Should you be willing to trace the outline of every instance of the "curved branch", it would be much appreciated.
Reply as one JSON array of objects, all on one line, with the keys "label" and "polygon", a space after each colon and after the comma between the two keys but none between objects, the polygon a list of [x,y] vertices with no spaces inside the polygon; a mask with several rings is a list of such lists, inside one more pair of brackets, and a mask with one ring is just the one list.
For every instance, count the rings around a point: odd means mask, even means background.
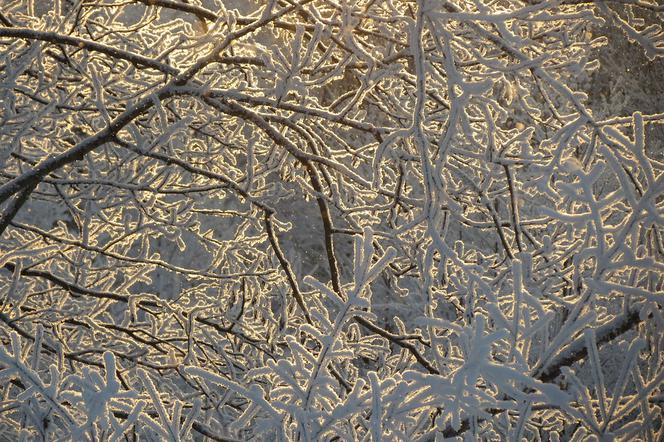
[{"label": "curved branch", "polygon": [[[587,348],[585,339],[582,335],[562,350],[560,352],[544,370],[536,374],[535,379],[547,383],[552,381],[560,375],[563,367],[568,367],[581,360],[587,357]],[[633,329],[643,321],[640,317],[638,308],[632,307],[627,313],[617,317],[596,329],[596,340],[598,347],[615,339],[628,331]],[[458,430],[448,427],[441,433],[447,438],[459,436],[470,429],[470,421],[464,418]],[[503,409],[492,409],[488,411],[492,414],[498,414],[504,411]]]}]

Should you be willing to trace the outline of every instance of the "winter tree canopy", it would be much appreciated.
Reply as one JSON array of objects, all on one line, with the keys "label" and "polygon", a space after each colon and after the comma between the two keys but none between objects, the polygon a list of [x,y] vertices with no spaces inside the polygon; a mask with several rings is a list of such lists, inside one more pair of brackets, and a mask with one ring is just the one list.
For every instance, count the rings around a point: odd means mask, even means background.
[{"label": "winter tree canopy", "polygon": [[664,59],[664,3],[660,0],[331,0],[0,0],[0,439],[15,441],[236,441],[644,440],[664,441],[664,155],[651,128],[664,123],[664,114],[595,106],[588,90],[609,25],[646,60]]}]

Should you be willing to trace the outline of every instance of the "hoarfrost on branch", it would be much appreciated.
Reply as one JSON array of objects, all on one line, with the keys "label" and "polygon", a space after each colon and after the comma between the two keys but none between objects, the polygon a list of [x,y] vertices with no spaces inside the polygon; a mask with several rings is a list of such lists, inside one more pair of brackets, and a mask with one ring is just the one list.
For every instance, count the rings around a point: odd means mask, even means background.
[{"label": "hoarfrost on branch", "polygon": [[262,2],[151,0],[124,1],[0,0],[0,437],[9,440],[371,440],[375,441],[494,440],[663,440],[664,332],[663,144],[648,129],[664,122],[663,114],[598,107],[588,94],[593,74],[600,66],[601,29],[612,26],[653,64],[664,56],[664,4],[659,0],[582,1],[380,0],[273,0]]}]

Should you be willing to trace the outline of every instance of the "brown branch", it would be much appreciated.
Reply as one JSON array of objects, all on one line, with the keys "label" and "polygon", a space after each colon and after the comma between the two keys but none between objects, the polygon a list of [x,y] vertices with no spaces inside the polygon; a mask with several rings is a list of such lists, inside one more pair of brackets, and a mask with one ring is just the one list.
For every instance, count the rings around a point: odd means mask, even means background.
[{"label": "brown branch", "polygon": [[[537,373],[534,378],[542,382],[548,383],[556,379],[561,373],[562,367],[568,367],[581,360],[587,357],[587,347],[585,342],[585,338],[581,336],[561,350],[557,357],[552,360],[545,369]],[[596,329],[596,340],[598,347],[615,339],[625,333],[637,327],[642,321],[639,314],[639,308],[633,306],[627,313],[617,317]],[[469,419],[464,419],[461,424],[460,428],[456,430],[448,426],[442,433],[446,438],[456,437],[462,434],[470,428]],[[506,411],[503,409],[489,409],[488,412],[494,415]]]},{"label": "brown branch", "polygon": [[272,214],[265,213],[264,220],[269,241],[282,268],[285,272],[295,300],[302,310],[308,323],[312,322],[310,315],[302,294],[297,283],[297,280],[290,264],[280,247],[276,234],[274,230],[271,218]]},{"label": "brown branch", "polygon": [[510,170],[508,165],[503,164],[507,179],[512,209],[512,216],[514,229],[514,233],[518,250],[523,253],[524,247],[521,238],[521,228],[518,205],[517,196],[517,191],[514,184],[514,178]]},{"label": "brown branch", "polygon": [[[74,161],[80,160],[86,155],[107,142],[112,141],[119,131],[154,105],[155,101],[152,96],[144,98],[135,105],[130,107],[117,117],[103,129],[96,134],[84,140],[72,148],[56,156],[47,159],[31,170],[12,180],[0,187],[0,205],[8,198],[25,187],[38,184],[46,175]],[[177,75],[168,83],[153,94],[161,100],[177,95],[185,95],[192,91],[176,87],[186,85],[198,72],[211,63],[234,41],[254,31],[286,14],[291,11],[311,2],[313,0],[302,0],[301,2],[285,8],[273,14],[255,21],[241,29],[231,33],[207,55],[203,57],[185,71]]]},{"label": "brown branch", "polygon": [[424,358],[414,345],[407,341],[409,337],[404,337],[393,334],[377,326],[361,316],[354,316],[353,319],[362,326],[379,335],[387,339],[391,342],[409,351],[414,356],[418,363],[424,367],[430,374],[441,374],[426,358]]},{"label": "brown branch", "polygon": [[0,214],[0,238],[5,230],[22,207],[28,199],[30,195],[36,186],[36,184],[32,184],[22,189],[20,193],[14,196],[13,198],[7,206],[4,212]]},{"label": "brown branch", "polygon": [[142,55],[136,54],[90,40],[49,31],[40,31],[27,28],[11,27],[0,28],[0,37],[10,37],[42,41],[49,43],[73,46],[80,48],[102,53],[111,56],[112,58],[125,60],[137,66],[149,67],[170,75],[178,75],[180,71],[166,64]]}]

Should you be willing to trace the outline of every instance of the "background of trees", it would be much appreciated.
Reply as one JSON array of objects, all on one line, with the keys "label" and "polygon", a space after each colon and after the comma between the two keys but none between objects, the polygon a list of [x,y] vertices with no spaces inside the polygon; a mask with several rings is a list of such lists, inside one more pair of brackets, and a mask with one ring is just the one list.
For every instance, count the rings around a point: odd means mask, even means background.
[{"label": "background of trees", "polygon": [[320,0],[245,2],[154,0],[47,1],[0,0],[0,430],[5,440],[440,440],[446,438],[501,440],[662,440],[663,385],[662,195],[664,190],[661,89],[664,4],[652,1],[483,1]]}]

